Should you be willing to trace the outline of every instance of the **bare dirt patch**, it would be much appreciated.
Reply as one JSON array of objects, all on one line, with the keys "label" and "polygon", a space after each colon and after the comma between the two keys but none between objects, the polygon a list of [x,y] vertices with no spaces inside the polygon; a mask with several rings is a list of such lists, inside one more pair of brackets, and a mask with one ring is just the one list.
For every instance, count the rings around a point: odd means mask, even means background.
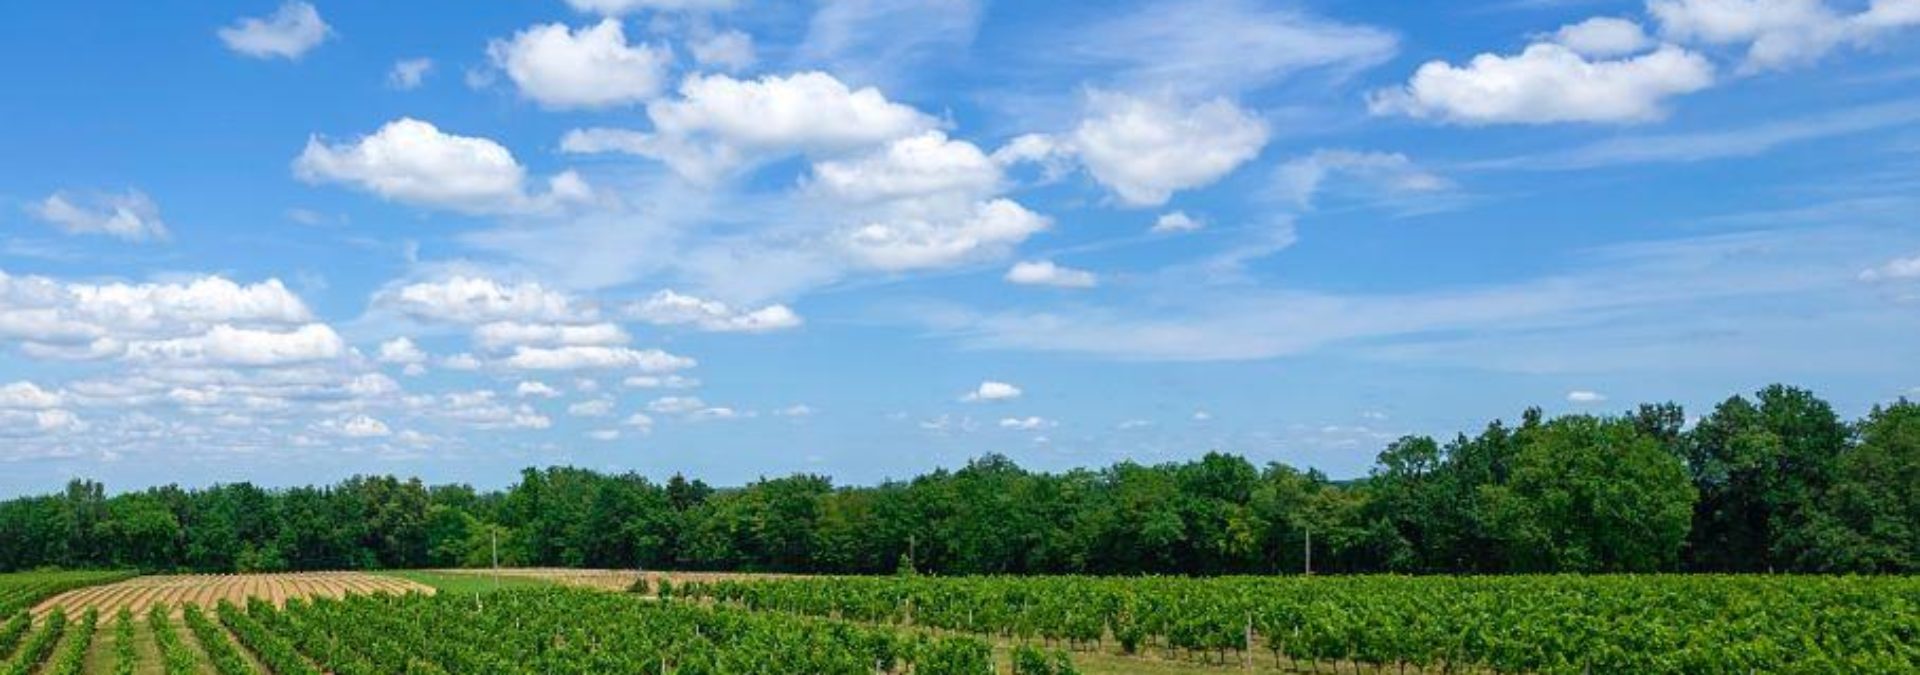
[{"label": "bare dirt patch", "polygon": [[198,604],[210,609],[222,599],[243,605],[249,598],[259,598],[282,606],[290,598],[330,597],[337,598],[352,594],[388,593],[401,594],[409,592],[433,594],[433,588],[399,578],[354,572],[313,572],[309,573],[228,575],[168,575],[139,577],[116,583],[73,590],[44,601],[34,609],[36,614],[43,614],[57,607],[64,607],[69,616],[76,616],[90,608],[98,609],[102,617],[113,617],[123,606],[142,618],[153,605],[179,606],[186,603]]}]

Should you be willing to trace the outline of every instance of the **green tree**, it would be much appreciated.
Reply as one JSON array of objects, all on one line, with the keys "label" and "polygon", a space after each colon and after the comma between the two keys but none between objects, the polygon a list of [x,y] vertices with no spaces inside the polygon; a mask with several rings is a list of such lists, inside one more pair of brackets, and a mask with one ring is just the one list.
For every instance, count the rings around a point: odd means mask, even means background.
[{"label": "green tree", "polygon": [[1522,430],[1510,482],[1486,487],[1489,520],[1505,545],[1507,559],[1514,569],[1524,571],[1642,572],[1670,568],[1678,559],[1696,495],[1679,460],[1661,448],[1657,440],[1641,432],[1631,420],[1569,415]]}]

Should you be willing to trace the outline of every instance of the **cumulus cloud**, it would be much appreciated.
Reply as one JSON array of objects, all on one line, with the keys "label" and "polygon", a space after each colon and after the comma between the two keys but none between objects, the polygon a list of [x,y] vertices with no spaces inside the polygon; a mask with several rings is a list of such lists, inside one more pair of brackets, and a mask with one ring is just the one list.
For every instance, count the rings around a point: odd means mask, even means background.
[{"label": "cumulus cloud", "polygon": [[331,29],[321,18],[314,6],[305,2],[287,2],[266,18],[239,18],[233,25],[219,29],[217,34],[229,49],[252,58],[283,58],[295,60],[322,43],[331,33]]},{"label": "cumulus cloud", "polygon": [[1781,69],[1812,63],[1842,45],[1869,46],[1887,40],[1892,34],[1920,25],[1920,4],[1911,0],[1871,0],[1863,10],[1846,14],[1823,0],[1648,0],[1647,9],[1660,25],[1661,35],[1674,40],[1720,46],[1746,45],[1747,51],[1742,68],[1747,71]]},{"label": "cumulus cloud", "polygon": [[33,382],[19,381],[0,386],[0,409],[48,409],[61,407],[64,403],[65,398],[60,392],[43,389]]},{"label": "cumulus cloud", "polygon": [[999,426],[1004,429],[1029,431],[1047,429],[1058,425],[1052,420],[1035,416],[1029,416],[1024,418],[1012,417],[999,420]]},{"label": "cumulus cloud", "polygon": [[754,44],[750,35],[737,30],[730,30],[711,34],[692,40],[688,47],[696,62],[704,66],[730,72],[742,71],[752,67],[756,60]]},{"label": "cumulus cloud", "polygon": [[1182,211],[1174,211],[1163,214],[1156,219],[1154,224],[1150,229],[1151,233],[1167,234],[1197,231],[1204,228],[1203,223]]},{"label": "cumulus cloud", "polygon": [[402,336],[382,343],[377,347],[376,360],[380,363],[405,366],[423,364],[429,360],[429,355],[409,338]]},{"label": "cumulus cloud", "polygon": [[380,420],[364,414],[357,414],[323,422],[319,426],[322,431],[336,434],[343,437],[359,439],[387,437],[392,433],[388,425]]},{"label": "cumulus cloud", "polygon": [[567,324],[536,324],[505,321],[484,324],[476,328],[473,335],[475,344],[488,351],[499,351],[522,345],[537,346],[606,346],[623,345],[631,342],[631,336],[619,326],[611,323],[602,323],[571,325]]},{"label": "cumulus cloud", "polygon": [[628,45],[622,22],[611,17],[592,26],[572,29],[561,23],[535,25],[517,33],[510,39],[490,41],[487,52],[493,64],[508,76],[524,97],[553,109],[600,108],[641,102],[657,96],[664,88],[673,57],[670,49],[643,44]]},{"label": "cumulus cloud", "polygon": [[1017,399],[1024,393],[1020,388],[1012,384],[991,380],[987,380],[982,382],[973,390],[963,395],[960,399],[965,402],[987,402]]},{"label": "cumulus cloud", "polygon": [[579,417],[604,417],[612,414],[614,404],[613,400],[603,398],[577,402],[568,406],[567,412],[570,416]]},{"label": "cumulus cloud", "polygon": [[1574,390],[1567,393],[1566,398],[1568,402],[1579,404],[1589,404],[1605,402],[1608,397],[1598,392],[1587,390]]},{"label": "cumulus cloud", "polygon": [[1653,47],[1655,43],[1639,23],[1630,20],[1612,17],[1595,17],[1579,23],[1564,26],[1553,35],[1551,41],[1562,45],[1583,56],[1594,58],[1613,58],[1642,52]]},{"label": "cumulus cloud", "polygon": [[461,423],[476,429],[503,429],[540,430],[552,427],[551,419],[526,405],[510,406],[499,401],[495,392],[485,389],[466,392],[455,392],[436,397],[421,397],[413,405],[430,415]]},{"label": "cumulus cloud", "polygon": [[126,358],[138,362],[170,366],[282,366],[331,359],[341,356],[346,350],[344,341],[327,325],[315,323],[287,331],[238,328],[224,324],[215,326],[204,335],[160,340],[131,342],[127,346]]},{"label": "cumulus cloud", "polygon": [[975,258],[1003,255],[1015,245],[1049,226],[1050,220],[1007,198],[973,204],[968,208],[939,219],[906,217],[870,222],[847,232],[844,237],[846,247],[862,264],[882,270],[897,271],[943,267]]},{"label": "cumulus cloud", "polygon": [[131,342],[200,336],[217,326],[283,327],[309,323],[313,317],[306,305],[277,280],[244,285],[217,276],[183,282],[134,284],[118,283],[96,284],[62,282],[42,276],[11,276],[0,271],[0,339],[17,339],[30,354],[51,358],[109,358],[123,355]]},{"label": "cumulus cloud", "polygon": [[310,137],[302,153],[293,162],[294,175],[309,183],[337,183],[355,186],[389,200],[465,213],[486,214],[542,210],[590,199],[592,190],[575,172],[565,172],[549,178],[546,192],[535,195],[528,191],[526,171],[505,147],[489,139],[444,133],[433,124],[412,118],[400,118],[353,142],[327,143],[317,136]]},{"label": "cumulus cloud", "polygon": [[520,397],[530,397],[553,398],[561,396],[561,392],[544,383],[536,381],[521,381],[516,388],[516,395]]},{"label": "cumulus cloud", "polygon": [[771,305],[751,310],[733,307],[721,302],[678,293],[670,289],[663,289],[629,308],[629,314],[635,318],[658,325],[690,325],[705,331],[761,333],[799,327],[803,322],[801,318],[785,305]]},{"label": "cumulus cloud", "polygon": [[1049,227],[1050,220],[998,195],[1003,188],[1002,165],[969,142],[951,139],[940,131],[930,131],[890,142],[885,147],[858,158],[816,163],[809,187],[860,222],[842,231],[841,239],[847,251],[861,265],[891,271],[943,267],[977,259],[1001,256],[1033,234]]},{"label": "cumulus cloud", "polygon": [[1672,45],[1662,46],[1652,52],[1623,58],[1592,60],[1575,48],[1552,42],[1537,42],[1512,57],[1484,52],[1462,67],[1436,60],[1421,65],[1407,85],[1375,92],[1369,98],[1369,109],[1376,115],[1402,115],[1464,125],[1568,123],[1637,123],[1661,119],[1667,114],[1665,103],[1671,97],[1700,91],[1714,84],[1714,67],[1701,55]]},{"label": "cumulus cloud", "polygon": [[499,322],[553,323],[573,323],[590,319],[596,312],[570,295],[535,282],[504,283],[489,278],[457,275],[437,281],[412,283],[385,289],[375,296],[375,304],[392,309],[412,318],[430,321],[471,324]]},{"label": "cumulus cloud", "polygon": [[1344,150],[1320,150],[1282,165],[1276,171],[1276,188],[1279,197],[1304,208],[1312,206],[1315,197],[1331,178],[1344,178],[1359,184],[1365,189],[1396,195],[1437,192],[1449,188],[1450,184],[1446,179],[1424,170],[1403,154]]},{"label": "cumulus cloud", "polygon": [[431,58],[413,58],[396,61],[389,71],[387,81],[390,87],[400,90],[411,90],[420,86],[435,64]]},{"label": "cumulus cloud", "polygon": [[521,346],[499,363],[510,369],[540,371],[611,370],[637,370],[650,373],[664,373],[692,368],[698,363],[692,358],[672,354],[656,349],[639,350],[622,347],[588,346],[570,346],[547,348]]},{"label": "cumulus cloud", "polygon": [[1064,288],[1091,288],[1097,285],[1097,277],[1093,272],[1060,266],[1049,260],[1022,261],[1011,267],[1004,277],[1007,282],[1024,285],[1040,285]]},{"label": "cumulus cloud", "polygon": [[994,192],[1002,181],[1001,166],[970,142],[950,139],[941,131],[930,131],[894,141],[878,152],[857,159],[819,162],[813,168],[813,187],[836,198],[854,202],[871,202],[891,200],[933,198],[951,194],[967,196]]},{"label": "cumulus cloud", "polygon": [[622,379],[622,386],[637,389],[685,389],[698,387],[701,383],[698,379],[677,375],[633,375]]},{"label": "cumulus cloud", "polygon": [[646,108],[653,132],[599,128],[570,131],[562,140],[562,149],[574,153],[621,152],[654,158],[665,163],[684,176],[707,182],[764,160],[797,154],[830,154],[866,148],[939,126],[937,120],[908,106],[890,101],[875,88],[853,89],[832,76],[821,72],[805,72],[743,81],[723,74],[691,75],[680,84],[678,98],[652,101]]},{"label": "cumulus cloud", "polygon": [[1175,192],[1211,184],[1258,155],[1270,137],[1266,122],[1226,99],[1218,98],[1194,105],[1185,105],[1166,99],[1099,92],[1091,97],[1092,114],[1073,131],[1072,140],[1077,153],[1095,180],[1113,190],[1123,204],[1152,207],[1166,203]]},{"label": "cumulus cloud", "polygon": [[56,193],[28,209],[31,214],[69,234],[99,234],[130,241],[165,240],[168,236],[168,229],[160,217],[158,206],[145,194],[137,190],[130,190],[120,194],[101,194],[88,197],[78,196],[63,192]]},{"label": "cumulus cloud", "polygon": [[1910,257],[1893,259],[1882,265],[1862,271],[1859,275],[1860,280],[1866,282],[1877,282],[1920,279],[1920,255]]}]

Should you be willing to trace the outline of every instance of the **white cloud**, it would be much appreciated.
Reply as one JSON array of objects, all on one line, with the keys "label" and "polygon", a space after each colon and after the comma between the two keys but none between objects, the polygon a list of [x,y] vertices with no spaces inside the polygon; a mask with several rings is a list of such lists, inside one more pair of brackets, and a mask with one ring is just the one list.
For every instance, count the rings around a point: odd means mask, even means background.
[{"label": "white cloud", "polygon": [[[696,397],[667,396],[655,399],[646,404],[646,411],[658,414],[675,416],[688,421],[701,421],[733,419],[750,415],[728,407],[710,405]],[[651,418],[645,420],[645,425],[651,425]]]},{"label": "white cloud", "polygon": [[429,355],[421,349],[409,338],[403,336],[381,343],[377,350],[376,360],[380,363],[398,365],[414,365],[426,363],[429,359]]},{"label": "white cloud", "polygon": [[845,246],[862,264],[882,270],[897,271],[943,267],[972,259],[1002,256],[1015,245],[1049,226],[1050,220],[1006,198],[974,204],[970,209],[938,219],[902,218],[872,222],[849,231],[844,236]]},{"label": "white cloud", "polygon": [[768,76],[755,80],[741,80],[720,74],[690,76],[680,85],[678,98],[652,101],[646,108],[655,131],[648,133],[614,129],[586,129],[569,132],[562,141],[562,150],[579,153],[622,152],[660,159],[688,178],[710,181],[761,161],[796,154],[832,154],[870,147],[938,126],[938,121],[910,107],[889,101],[875,88],[852,89],[831,75],[819,72],[805,72],[784,76]]},{"label": "white cloud", "polygon": [[1196,422],[1205,422],[1209,421],[1213,418],[1212,414],[1204,410],[1197,410],[1192,414],[1191,419]]},{"label": "white cloud", "polygon": [[593,13],[609,16],[621,16],[649,11],[717,11],[731,9],[737,4],[737,0],[566,0],[567,4],[576,11]]},{"label": "white cloud", "polygon": [[1165,234],[1191,232],[1203,229],[1204,223],[1190,216],[1182,211],[1174,211],[1160,215],[1149,230],[1154,233]]},{"label": "white cloud", "polygon": [[40,203],[28,208],[32,214],[70,234],[101,234],[131,241],[165,240],[168,236],[168,229],[160,217],[158,206],[145,194],[137,190],[129,190],[122,194],[103,194],[90,198],[74,196],[63,192],[52,194]]},{"label": "white cloud", "polygon": [[1912,257],[1893,259],[1882,265],[1862,271],[1858,277],[1862,282],[1876,282],[1902,280],[1920,279],[1920,254]]},{"label": "white cloud", "polygon": [[991,380],[987,380],[982,382],[973,390],[963,395],[960,399],[965,402],[986,402],[1010,400],[1018,398],[1023,394],[1022,389],[1012,384]]},{"label": "white cloud", "polygon": [[998,189],[1002,180],[1000,165],[971,143],[949,139],[945,133],[936,130],[893,141],[881,151],[852,160],[819,162],[813,168],[812,187],[837,198],[853,202],[869,202],[933,197],[950,194],[975,195],[992,193]]},{"label": "white cloud", "polygon": [[287,2],[266,18],[240,18],[234,25],[219,29],[217,34],[230,50],[255,58],[279,58],[297,59],[324,41],[331,33],[331,29],[321,18],[314,6],[305,2]]},{"label": "white cloud", "polygon": [[784,408],[778,409],[773,412],[775,416],[794,418],[812,416],[816,411],[809,406],[802,404],[797,404]]},{"label": "white cloud", "polygon": [[130,342],[127,346],[127,358],[139,362],[176,366],[243,366],[262,367],[281,366],[337,358],[346,351],[345,342],[329,326],[314,323],[289,331],[246,329],[223,324],[215,326],[205,335],[162,340]]},{"label": "white cloud", "polygon": [[476,328],[473,335],[474,343],[487,351],[499,351],[520,345],[537,346],[610,346],[627,344],[632,340],[625,330],[612,323],[602,323],[574,325],[562,324],[535,324],[504,321],[484,324]]},{"label": "white cloud", "polygon": [[439,281],[414,283],[381,291],[375,298],[375,304],[393,309],[413,318],[431,321],[473,324],[500,322],[568,323],[590,318],[595,312],[567,294],[535,282],[505,283],[482,277],[453,276]]},{"label": "white cloud", "polygon": [[658,414],[673,415],[683,415],[706,408],[707,404],[697,397],[667,396],[654,399],[646,404],[647,410]]},{"label": "white cloud", "polygon": [[1612,17],[1594,17],[1579,23],[1564,26],[1552,35],[1551,41],[1562,45],[1583,56],[1591,58],[1614,58],[1642,52],[1652,48],[1655,44],[1638,22]]},{"label": "white cloud", "polygon": [[754,42],[749,34],[736,30],[727,30],[695,39],[689,43],[688,47],[696,62],[702,65],[730,72],[742,71],[752,67],[756,60]]},{"label": "white cloud", "polygon": [[1403,154],[1344,150],[1319,150],[1309,155],[1289,161],[1276,170],[1277,191],[1280,197],[1304,208],[1312,206],[1316,194],[1322,191],[1327,179],[1334,177],[1345,177],[1361,183],[1370,189],[1392,194],[1427,193],[1441,191],[1451,187],[1448,181],[1423,169]]},{"label": "white cloud", "polygon": [[391,431],[387,424],[375,418],[362,414],[357,414],[335,420],[328,420],[320,425],[322,431],[338,434],[343,437],[359,439],[385,437],[391,435]]},{"label": "white cloud", "polygon": [[425,397],[418,403],[426,413],[465,424],[477,429],[508,429],[537,430],[551,428],[552,420],[527,405],[509,406],[498,401],[496,393],[490,390],[476,390],[469,392],[458,392],[446,394],[437,398]]},{"label": "white cloud", "polygon": [[484,365],[475,355],[468,353],[461,353],[447,356],[441,359],[441,367],[451,370],[462,371],[472,371],[480,369]]},{"label": "white cloud", "polygon": [[220,277],[207,277],[184,282],[135,284],[116,283],[100,284],[67,283],[39,276],[15,277],[0,271],[0,338],[17,338],[30,353],[53,358],[108,358],[124,354],[129,342],[201,336],[217,325],[256,326],[285,326],[307,323],[314,317],[304,303],[276,279],[246,286]]},{"label": "white cloud", "polygon": [[1566,399],[1569,403],[1583,404],[1589,404],[1605,402],[1608,397],[1600,393],[1588,390],[1575,390],[1567,392]]},{"label": "white cloud", "polygon": [[545,398],[553,398],[561,396],[561,392],[542,382],[534,381],[521,381],[516,388],[516,395],[523,398],[533,396]]},{"label": "white cloud", "polygon": [[643,413],[634,413],[621,422],[625,426],[637,429],[642,433],[650,432],[654,425],[654,420],[650,417]]},{"label": "white cloud", "polygon": [[61,407],[64,403],[65,398],[59,391],[48,391],[31,382],[19,381],[0,386],[0,409],[48,409]]},{"label": "white cloud", "polygon": [[622,385],[627,388],[644,389],[685,389],[698,387],[701,383],[698,379],[677,375],[634,375],[623,378]]},{"label": "white cloud", "polygon": [[512,355],[500,362],[506,367],[519,370],[543,370],[633,369],[651,373],[661,373],[692,368],[698,363],[693,359],[654,349],[638,350],[621,347],[583,346],[569,346],[549,349],[522,346],[516,348]]},{"label": "white cloud", "polygon": [[802,319],[785,305],[771,305],[753,310],[732,307],[722,302],[681,294],[669,289],[663,289],[629,308],[629,314],[638,319],[658,325],[692,325],[706,331],[761,333],[798,327],[803,323]]},{"label": "white cloud", "polygon": [[643,44],[629,45],[621,21],[609,17],[593,26],[572,30],[560,23],[536,25],[516,33],[511,40],[492,40],[487,47],[491,62],[512,80],[523,96],[553,109],[600,108],[648,101],[662,92],[673,57],[670,49]]},{"label": "white cloud", "polygon": [[999,427],[1006,429],[1031,431],[1045,429],[1054,427],[1058,424],[1052,420],[1034,416],[1020,418],[1004,418],[999,421]]},{"label": "white cloud", "polygon": [[1190,106],[1163,99],[1097,92],[1091,97],[1092,114],[1075,129],[1071,137],[1078,154],[1095,179],[1113,190],[1124,204],[1152,207],[1167,202],[1174,192],[1209,185],[1258,155],[1270,136],[1267,126],[1260,118],[1222,97]]},{"label": "white cloud", "polygon": [[591,439],[606,442],[618,440],[621,436],[621,432],[616,429],[600,429],[587,432],[587,437]]},{"label": "white cloud", "polygon": [[1842,45],[1868,46],[1883,41],[1896,32],[1920,25],[1920,4],[1909,0],[1872,0],[1864,10],[1846,15],[1823,0],[1648,0],[1647,10],[1660,24],[1662,35],[1675,40],[1715,45],[1748,45],[1743,69],[1749,71],[1786,68],[1811,63]]},{"label": "white cloud", "polygon": [[314,135],[292,165],[296,177],[310,183],[332,182],[356,186],[385,199],[466,213],[485,214],[536,211],[591,198],[591,190],[578,175],[568,171],[550,178],[547,192],[535,196],[526,192],[526,171],[505,147],[489,139],[444,133],[433,124],[412,118],[400,118],[351,143],[327,144]]},{"label": "white cloud", "polygon": [[741,412],[729,407],[715,406],[693,411],[686,415],[687,419],[694,421],[727,420],[752,415]]},{"label": "white cloud", "polygon": [[1018,262],[1009,269],[1003,278],[1008,282],[1025,285],[1041,285],[1065,288],[1091,288],[1096,286],[1098,282],[1097,277],[1093,272],[1060,266],[1049,260]]},{"label": "white cloud", "polygon": [[1665,100],[1704,89],[1714,82],[1714,68],[1703,56],[1674,46],[1663,46],[1653,52],[1616,60],[1590,60],[1576,50],[1560,44],[1545,42],[1532,44],[1515,56],[1482,53],[1460,68],[1442,61],[1431,61],[1421,66],[1406,86],[1377,91],[1369,99],[1370,110],[1377,115],[1399,114],[1466,125],[1567,123],[1646,123],[1666,116]]},{"label": "white cloud", "polygon": [[603,398],[577,402],[567,407],[567,412],[570,416],[579,417],[604,417],[612,414],[614,404],[613,400]]},{"label": "white cloud", "polygon": [[431,58],[413,58],[396,61],[389,71],[387,81],[390,87],[400,90],[411,90],[420,86],[435,64]]},{"label": "white cloud", "polygon": [[997,257],[1050,224],[1049,220],[1010,200],[996,197],[1003,188],[1001,164],[968,142],[950,139],[942,132],[931,131],[896,140],[866,156],[840,161],[823,161],[815,165],[809,189],[838,206],[859,223],[840,234],[845,249],[859,264],[888,271],[944,267],[976,259]]}]

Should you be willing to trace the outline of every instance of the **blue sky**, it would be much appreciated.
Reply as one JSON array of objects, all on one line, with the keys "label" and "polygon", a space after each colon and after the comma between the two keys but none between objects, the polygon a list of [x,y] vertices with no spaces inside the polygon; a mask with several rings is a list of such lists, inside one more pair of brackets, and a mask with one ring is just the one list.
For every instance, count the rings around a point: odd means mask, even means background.
[{"label": "blue sky", "polygon": [[1551,412],[1616,412],[1643,401],[1676,400],[1698,413],[1721,398],[1779,380],[1814,388],[1850,416],[1920,388],[1920,3],[1912,0],[1523,0],[1477,3],[1104,2],[637,0],[16,4],[0,25],[0,348],[0,494],[42,491],[76,475],[122,487],[246,480],[282,486],[377,472],[502,485],[522,466],[563,463],[661,476],[680,470],[725,484],[805,470],[856,484],[904,476],[996,451],[1041,469],[1182,459],[1218,449],[1355,477],[1393,437],[1460,432],[1537,405]]}]

